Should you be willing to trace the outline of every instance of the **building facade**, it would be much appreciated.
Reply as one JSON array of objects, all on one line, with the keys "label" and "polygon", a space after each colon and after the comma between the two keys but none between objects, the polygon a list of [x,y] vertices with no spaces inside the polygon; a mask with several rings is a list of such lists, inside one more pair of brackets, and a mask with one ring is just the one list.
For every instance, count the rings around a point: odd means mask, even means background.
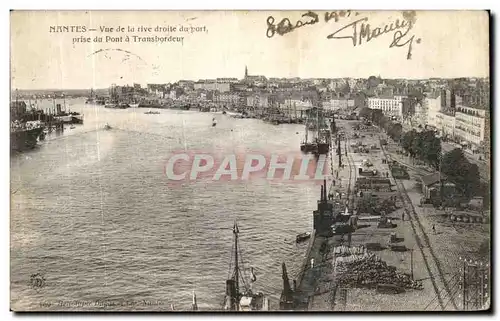
[{"label": "building facade", "polygon": [[217,91],[222,92],[229,92],[231,89],[231,83],[227,82],[220,83],[214,80],[198,80],[200,81],[194,83],[194,89],[197,90]]},{"label": "building facade", "polygon": [[323,101],[323,108],[326,110],[333,111],[341,109],[345,109],[356,106],[355,105],[355,103],[353,99],[329,99],[331,100]]},{"label": "building facade", "polygon": [[447,137],[451,138],[455,136],[455,125],[456,121],[454,113],[441,111],[436,114],[436,127],[439,133],[442,137]]},{"label": "building facade", "polygon": [[222,92],[215,95],[214,96],[215,102],[224,104],[229,105],[235,105],[239,104],[240,100],[240,96],[236,93],[230,92]]},{"label": "building facade", "polygon": [[441,96],[438,94],[428,94],[428,95],[424,100],[424,108],[427,112],[427,125],[437,128],[437,115],[441,110]]},{"label": "building facade", "polygon": [[472,147],[480,147],[484,142],[485,138],[486,120],[489,116],[489,114],[486,110],[473,108],[460,105],[458,105],[456,109],[455,120],[456,121],[455,128],[455,135],[461,139],[465,143],[466,143]]},{"label": "building facade", "polygon": [[382,110],[383,114],[387,116],[393,117],[402,118],[402,101],[406,96],[393,96],[387,97],[371,97],[367,99],[367,107],[371,109],[377,109]]},{"label": "building facade", "polygon": [[255,93],[247,96],[247,100],[246,103],[247,107],[253,108],[257,108],[261,109],[270,107],[269,106],[269,95],[267,94],[259,94]]}]

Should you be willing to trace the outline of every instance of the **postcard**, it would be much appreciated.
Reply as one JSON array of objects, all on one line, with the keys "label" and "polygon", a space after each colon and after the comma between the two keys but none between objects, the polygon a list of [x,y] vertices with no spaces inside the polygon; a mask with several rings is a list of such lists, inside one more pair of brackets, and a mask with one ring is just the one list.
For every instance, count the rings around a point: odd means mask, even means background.
[{"label": "postcard", "polygon": [[207,312],[300,311],[482,311],[490,309],[491,281],[490,77],[489,50],[489,11],[367,11],[346,9],[325,11],[11,11],[10,190],[10,309],[15,312],[54,311],[190,311]]}]

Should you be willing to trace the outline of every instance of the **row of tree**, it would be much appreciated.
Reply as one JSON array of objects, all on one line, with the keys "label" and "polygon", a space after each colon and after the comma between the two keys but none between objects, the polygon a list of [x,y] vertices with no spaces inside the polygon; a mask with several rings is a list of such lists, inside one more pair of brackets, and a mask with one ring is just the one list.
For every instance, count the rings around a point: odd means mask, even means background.
[{"label": "row of tree", "polygon": [[368,108],[362,108],[359,113],[359,116],[369,120],[384,130],[392,139],[396,141],[400,141],[402,137],[403,131],[402,125],[400,123],[392,121],[392,120],[383,114],[382,110],[375,110]]},{"label": "row of tree", "polygon": [[404,150],[409,153],[412,158],[417,158],[423,160],[436,169],[439,169],[439,166],[441,154],[441,141],[436,135],[434,131],[428,130],[418,132],[415,130],[411,130],[411,131],[404,133],[401,140],[401,144]]},{"label": "row of tree", "polygon": [[359,116],[371,121],[382,129],[395,141],[399,142],[405,151],[413,158],[417,158],[424,161],[447,176],[448,180],[456,184],[459,193],[463,195],[467,198],[474,196],[484,196],[485,200],[489,197],[488,188],[481,184],[478,166],[469,162],[462,149],[458,148],[442,155],[441,145],[441,141],[432,130],[427,130],[419,131],[413,130],[403,133],[401,124],[393,121],[384,115],[381,110],[373,110],[368,108],[364,108],[360,110]]}]

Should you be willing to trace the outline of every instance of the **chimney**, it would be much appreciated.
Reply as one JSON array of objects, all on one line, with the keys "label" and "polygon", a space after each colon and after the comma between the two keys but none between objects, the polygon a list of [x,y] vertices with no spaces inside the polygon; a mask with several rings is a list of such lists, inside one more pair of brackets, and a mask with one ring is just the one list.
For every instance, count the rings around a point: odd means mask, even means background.
[{"label": "chimney", "polygon": [[324,201],[327,201],[327,186],[326,179],[324,179]]}]

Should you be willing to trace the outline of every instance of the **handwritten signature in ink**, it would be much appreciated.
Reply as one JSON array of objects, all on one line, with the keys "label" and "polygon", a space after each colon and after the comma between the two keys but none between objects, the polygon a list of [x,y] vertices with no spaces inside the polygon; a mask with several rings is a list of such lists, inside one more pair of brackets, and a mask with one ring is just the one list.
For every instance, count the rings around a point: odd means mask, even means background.
[{"label": "handwritten signature in ink", "polygon": [[[421,39],[419,38],[415,39],[415,34],[405,39],[405,38],[412,29],[415,23],[414,15],[404,13],[404,19],[397,19],[380,27],[372,28],[368,21],[368,17],[361,18],[342,27],[333,33],[327,36],[327,39],[351,39],[354,47],[361,45],[379,37],[380,36],[394,32],[392,41],[388,48],[408,46],[407,59],[411,59],[412,55],[413,42],[420,43]],[[350,35],[338,35],[340,34],[349,31],[350,29]]]},{"label": "handwritten signature in ink", "polygon": [[[380,27],[373,28],[368,22],[368,17],[358,19],[344,26],[327,36],[327,39],[351,39],[354,47],[359,46],[383,35],[393,33],[392,41],[388,48],[408,46],[407,59],[411,59],[414,41],[418,44],[422,40],[419,38],[415,39],[415,35],[409,36],[409,33],[415,25],[415,12],[411,11],[403,11],[403,19],[397,19]],[[289,18],[284,18],[275,24],[276,20],[272,15],[267,18],[267,26],[266,37],[271,38],[277,34],[281,36],[308,25],[314,25],[320,21],[319,15],[311,10],[301,15],[301,19],[292,24]],[[327,24],[329,21],[337,22],[344,18],[348,18],[352,16],[358,16],[360,12],[353,12],[349,10],[325,12],[323,19]],[[350,34],[346,33],[350,31]]]}]

